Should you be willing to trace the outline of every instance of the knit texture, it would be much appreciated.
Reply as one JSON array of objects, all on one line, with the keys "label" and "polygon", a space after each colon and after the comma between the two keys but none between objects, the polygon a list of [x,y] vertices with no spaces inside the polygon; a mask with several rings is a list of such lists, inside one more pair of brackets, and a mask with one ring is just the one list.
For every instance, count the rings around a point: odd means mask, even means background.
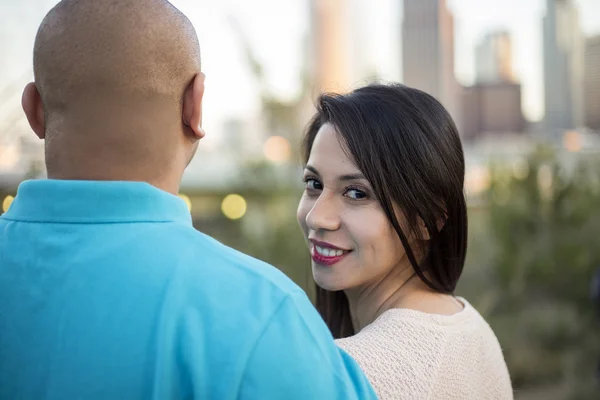
[{"label": "knit texture", "polygon": [[449,316],[429,314],[409,309],[392,309],[385,312],[371,324],[352,337],[336,340],[337,344],[355,358],[366,374],[380,399],[396,399],[491,400],[513,399],[513,392],[507,367],[497,338],[483,317],[463,298],[458,298],[466,306],[460,312]]}]

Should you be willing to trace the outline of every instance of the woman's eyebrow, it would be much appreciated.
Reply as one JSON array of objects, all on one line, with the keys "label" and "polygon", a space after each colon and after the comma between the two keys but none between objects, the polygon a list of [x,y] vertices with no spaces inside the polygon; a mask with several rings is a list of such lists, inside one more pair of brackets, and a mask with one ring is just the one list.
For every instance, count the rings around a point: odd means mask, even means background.
[{"label": "woman's eyebrow", "polygon": [[366,180],[365,176],[362,173],[358,172],[360,173],[341,175],[338,179],[341,181],[361,180]]},{"label": "woman's eyebrow", "polygon": [[[363,180],[366,180],[365,176],[362,173],[358,172],[357,173],[349,174],[345,174],[338,177],[338,180],[341,181]],[[305,169],[310,171],[315,174],[315,175],[320,176],[318,170],[314,167],[310,165],[305,165]]]}]

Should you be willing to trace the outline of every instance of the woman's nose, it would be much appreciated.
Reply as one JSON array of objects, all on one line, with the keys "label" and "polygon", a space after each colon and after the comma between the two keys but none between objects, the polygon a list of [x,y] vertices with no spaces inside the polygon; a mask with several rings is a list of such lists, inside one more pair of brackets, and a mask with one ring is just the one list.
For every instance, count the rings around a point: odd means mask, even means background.
[{"label": "woman's nose", "polygon": [[328,194],[323,192],[315,202],[306,217],[306,223],[309,229],[316,231],[325,230],[333,231],[339,229],[340,225],[340,219],[339,206],[337,205],[333,194]]}]

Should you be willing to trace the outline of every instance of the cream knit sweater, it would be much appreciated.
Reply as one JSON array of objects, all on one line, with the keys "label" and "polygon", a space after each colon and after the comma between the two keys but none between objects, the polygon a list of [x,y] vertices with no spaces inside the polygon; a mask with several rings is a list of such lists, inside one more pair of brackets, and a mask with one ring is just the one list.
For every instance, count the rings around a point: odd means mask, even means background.
[{"label": "cream knit sweater", "polygon": [[423,399],[460,400],[514,399],[509,375],[500,346],[492,330],[483,318],[466,300],[458,298],[465,306],[463,310],[451,316],[435,315],[407,309],[394,309],[384,312],[378,319],[354,336],[336,341],[339,346],[355,358],[366,374],[381,400],[396,399],[419,400]]}]

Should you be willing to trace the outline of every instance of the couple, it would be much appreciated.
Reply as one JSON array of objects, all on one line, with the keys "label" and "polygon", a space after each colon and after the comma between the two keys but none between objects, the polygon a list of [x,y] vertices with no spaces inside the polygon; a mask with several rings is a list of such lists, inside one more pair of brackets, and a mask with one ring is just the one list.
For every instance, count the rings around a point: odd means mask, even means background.
[{"label": "couple", "polygon": [[35,82],[24,88],[23,107],[32,129],[45,143],[48,180],[23,182],[9,211],[0,218],[0,399],[80,398],[85,399],[372,399],[512,399],[510,381],[500,347],[491,329],[466,300],[452,296],[464,263],[468,220],[463,192],[464,162],[460,140],[450,116],[435,99],[419,91],[400,86],[369,86],[342,96],[322,96],[305,138],[305,189],[297,213],[313,259],[313,274],[319,287],[316,311],[303,292],[275,268],[237,252],[194,230],[185,204],[177,196],[182,174],[205,134],[202,128],[203,77],[197,38],[190,22],[165,0],[62,0],[45,18],[36,37],[34,53]]}]

